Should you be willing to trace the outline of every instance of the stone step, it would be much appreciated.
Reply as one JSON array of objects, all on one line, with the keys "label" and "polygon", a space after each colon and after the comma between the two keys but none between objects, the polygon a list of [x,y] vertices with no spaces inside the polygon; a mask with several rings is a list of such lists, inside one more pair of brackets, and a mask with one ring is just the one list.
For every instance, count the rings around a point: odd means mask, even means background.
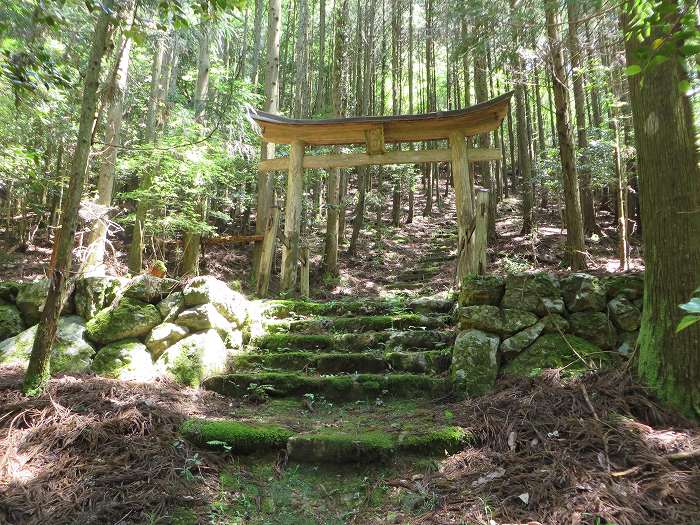
[{"label": "stone step", "polygon": [[435,256],[430,256],[422,258],[419,262],[419,264],[428,263],[443,263],[452,261],[456,259],[457,255],[433,255]]},{"label": "stone step", "polygon": [[289,372],[262,372],[258,373],[237,373],[215,376],[204,381],[203,386],[222,395],[240,398],[250,393],[254,385],[259,388],[264,387],[270,397],[299,397],[309,394],[316,396],[322,396],[326,399],[336,401],[370,400],[379,398],[404,399],[440,397],[451,393],[451,383],[446,380],[425,375],[403,373],[338,375],[320,376]]},{"label": "stone step", "polygon": [[190,418],[181,425],[180,430],[184,437],[198,445],[221,449],[235,453],[263,452],[286,449],[289,460],[306,463],[353,464],[385,462],[400,454],[438,455],[457,452],[474,442],[474,436],[464,429],[456,426],[442,426],[429,430],[374,429],[361,432],[350,428],[338,428],[296,432],[290,429],[270,424],[252,424],[230,419],[217,420],[200,418]]},{"label": "stone step", "polygon": [[318,316],[323,317],[358,315],[366,316],[373,315],[385,315],[400,311],[403,307],[402,299],[384,300],[353,300],[349,299],[322,301],[314,301],[289,299],[287,300],[270,300],[262,302],[263,316],[269,318],[283,319],[295,316],[300,317]]},{"label": "stone step", "polygon": [[446,327],[450,320],[448,316],[431,316],[409,313],[408,314],[392,315],[344,317],[331,317],[286,321],[275,321],[267,324],[267,333],[283,333],[322,334],[330,332],[343,333],[349,333],[388,330],[404,330],[412,328],[419,328],[438,329]]},{"label": "stone step", "polygon": [[436,351],[410,352],[356,353],[324,353],[304,352],[260,353],[242,354],[234,357],[232,363],[232,369],[237,371],[261,369],[291,371],[308,371],[312,370],[320,374],[401,372],[440,374],[448,371],[451,361],[451,350]]},{"label": "stone step", "polygon": [[396,282],[383,286],[387,290],[417,290],[423,288],[426,284],[423,282],[418,282],[404,281],[402,282]]},{"label": "stone step", "polygon": [[274,352],[320,350],[327,352],[358,352],[366,350],[378,350],[407,352],[419,350],[438,350],[449,349],[453,343],[456,335],[454,331],[448,330],[401,330],[397,331],[389,331],[337,334],[308,334],[286,333],[268,334],[251,339],[250,346],[258,352],[263,351]]}]

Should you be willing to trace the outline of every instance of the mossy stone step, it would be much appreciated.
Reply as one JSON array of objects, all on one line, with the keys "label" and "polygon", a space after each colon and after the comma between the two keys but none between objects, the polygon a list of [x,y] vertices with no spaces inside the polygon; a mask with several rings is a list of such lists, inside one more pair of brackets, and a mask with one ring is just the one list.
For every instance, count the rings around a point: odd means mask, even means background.
[{"label": "mossy stone step", "polygon": [[407,281],[400,281],[383,286],[387,290],[417,290],[423,288],[425,285],[425,283],[421,281],[417,282]]},{"label": "mossy stone step", "polygon": [[473,441],[473,436],[461,427],[447,426],[428,431],[387,431],[376,429],[362,432],[331,429],[298,433],[276,425],[253,425],[230,419],[217,420],[194,418],[185,421],[179,429],[185,438],[199,445],[214,448],[222,448],[228,452],[241,453],[263,452],[282,449],[286,447],[289,459],[296,462],[341,464],[385,462],[399,453],[430,455],[456,452]]},{"label": "mossy stone step", "polygon": [[282,333],[286,331],[290,333],[317,334],[323,334],[328,332],[347,333],[389,330],[404,330],[412,328],[422,328],[435,329],[444,328],[450,320],[447,316],[429,316],[409,313],[399,315],[340,317],[317,318],[291,321],[281,321],[268,325],[268,331],[272,333]]},{"label": "mossy stone step", "polygon": [[288,333],[268,334],[254,338],[251,342],[251,347],[259,350],[275,352],[318,350],[340,352],[355,352],[380,349],[398,351],[414,351],[419,349],[436,350],[447,348],[453,344],[456,333],[448,330],[405,330],[403,331],[388,331],[336,334],[306,334]]},{"label": "mossy stone step", "polygon": [[197,418],[193,418],[185,421],[180,427],[180,431],[187,439],[201,445],[217,446],[224,443],[232,452],[247,453],[284,448],[288,439],[295,433],[287,429],[274,425],[252,425],[232,420],[217,420]]},{"label": "mossy stone step", "polygon": [[404,372],[440,374],[447,371],[451,363],[451,350],[441,351],[405,352],[365,353],[324,353],[302,352],[266,353],[240,354],[234,357],[232,363],[232,368],[236,370],[267,369],[306,371],[312,369],[321,374],[352,373],[377,373],[393,371]]},{"label": "mossy stone step", "polygon": [[241,397],[248,393],[250,385],[269,386],[269,394],[273,397],[301,396],[308,394],[324,396],[327,400],[340,401],[364,400],[382,397],[407,399],[416,398],[432,398],[448,394],[451,390],[451,382],[426,375],[393,373],[384,375],[378,374],[363,374],[320,376],[315,376],[289,372],[263,372],[259,373],[236,373],[211,377],[204,382],[203,387],[229,397]]},{"label": "mossy stone step", "polygon": [[432,263],[440,263],[449,262],[454,260],[458,257],[455,255],[434,255],[436,256],[431,256],[423,258],[419,261],[419,264]]},{"label": "mossy stone step", "polygon": [[333,316],[362,315],[362,316],[391,314],[402,308],[404,302],[400,299],[388,300],[350,300],[346,299],[340,300],[333,300],[321,302],[304,300],[287,299],[285,300],[272,300],[263,302],[263,313],[264,317],[281,319],[293,316],[320,316],[324,317]]}]

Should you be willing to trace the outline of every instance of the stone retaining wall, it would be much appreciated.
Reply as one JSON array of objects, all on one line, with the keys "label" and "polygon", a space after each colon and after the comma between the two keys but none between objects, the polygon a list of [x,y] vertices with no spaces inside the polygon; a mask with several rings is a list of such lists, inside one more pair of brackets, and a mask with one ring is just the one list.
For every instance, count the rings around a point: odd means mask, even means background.
[{"label": "stone retaining wall", "polygon": [[455,321],[459,331],[453,351],[452,378],[469,394],[480,394],[490,389],[499,373],[522,375],[546,368],[565,368],[569,371],[575,371],[590,365],[602,364],[616,358],[616,354],[625,355],[632,352],[636,343],[641,317],[643,289],[643,277],[639,274],[624,274],[599,277],[583,273],[574,273],[561,278],[548,273],[501,276],[472,276],[467,278],[459,295]]}]

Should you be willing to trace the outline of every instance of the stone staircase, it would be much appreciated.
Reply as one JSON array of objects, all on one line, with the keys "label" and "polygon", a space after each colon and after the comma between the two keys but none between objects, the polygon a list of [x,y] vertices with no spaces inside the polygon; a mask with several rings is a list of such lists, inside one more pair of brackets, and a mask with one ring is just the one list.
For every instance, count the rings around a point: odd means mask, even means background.
[{"label": "stone staircase", "polygon": [[202,444],[224,444],[228,451],[243,452],[285,449],[290,460],[315,463],[348,463],[387,460],[399,454],[439,454],[460,449],[472,439],[467,432],[451,424],[450,417],[439,404],[451,395],[452,385],[449,376],[455,334],[450,317],[451,300],[425,299],[409,301],[396,300],[319,302],[286,300],[264,302],[262,320],[243,352],[233,358],[230,373],[209,378],[202,386],[233,399],[232,417],[227,420],[191,419],[183,427],[184,435]]}]

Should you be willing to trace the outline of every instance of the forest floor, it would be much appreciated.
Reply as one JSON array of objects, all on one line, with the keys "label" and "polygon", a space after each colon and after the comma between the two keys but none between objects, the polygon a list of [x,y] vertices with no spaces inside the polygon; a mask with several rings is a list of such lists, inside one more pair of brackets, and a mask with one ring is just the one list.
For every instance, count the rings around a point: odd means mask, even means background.
[{"label": "forest floor", "polygon": [[[45,395],[30,400],[19,392],[23,372],[19,368],[0,367],[0,522],[12,524],[78,523],[121,524],[134,523],[299,525],[304,524],[537,524],[646,525],[666,523],[688,525],[700,523],[700,427],[662,410],[624,370],[594,373],[566,382],[553,373],[536,378],[500,381],[494,393],[469,401],[444,403],[444,415],[474,433],[477,442],[460,453],[431,460],[406,458],[384,465],[324,467],[287,464],[284,454],[272,457],[240,456],[195,447],[179,438],[178,427],[187,416],[225,417],[269,408],[242,404],[209,391],[186,389],[165,381],[147,384],[76,375],[53,378]],[[342,408],[329,407],[325,417],[347,418]],[[299,418],[309,416],[299,399]],[[683,456],[688,450],[696,450],[695,456]],[[377,411],[374,417],[392,417]]]},{"label": "forest floor", "polygon": [[[422,216],[425,200],[423,192],[417,192],[414,219],[410,224],[405,223],[407,209],[404,202],[401,226],[391,226],[388,208],[384,207],[381,226],[376,221],[376,209],[369,205],[358,245],[358,254],[352,258],[347,252],[352,224],[352,209],[347,212],[347,239],[341,246],[339,257],[340,276],[332,280],[321,273],[325,217],[312,222],[307,236],[312,256],[312,295],[317,298],[345,296],[381,296],[390,293],[391,285],[400,279],[402,272],[412,269],[421,258],[429,255],[432,249],[431,241],[436,235],[452,233],[456,235],[456,215],[452,193],[442,199],[442,207],[434,203],[430,216]],[[547,208],[534,208],[535,227],[531,235],[521,235],[520,201],[516,198],[510,198],[499,203],[497,217],[497,240],[488,247],[488,272],[507,273],[535,270],[564,271],[563,260],[566,233],[561,230],[560,205],[552,201]],[[44,236],[37,235],[35,243],[20,251],[11,243],[0,241],[0,279],[31,280],[45,275],[51,250]],[[238,281],[245,292],[252,289],[250,265],[252,245],[215,245],[205,249],[202,261],[202,273],[211,274],[227,282]],[[617,238],[614,217],[607,210],[599,210],[597,215],[602,234],[587,237],[588,271],[598,273],[618,271]],[[424,292],[435,293],[452,288],[456,262],[444,260],[436,273],[424,276]],[[127,248],[123,239],[116,238],[108,252],[107,264],[112,275],[127,274]],[[631,237],[631,270],[643,270],[638,237]],[[271,287],[276,290],[281,254],[279,249]],[[173,251],[167,255],[169,271],[174,268],[180,255]],[[451,249],[445,256],[455,255],[457,249]]]}]

